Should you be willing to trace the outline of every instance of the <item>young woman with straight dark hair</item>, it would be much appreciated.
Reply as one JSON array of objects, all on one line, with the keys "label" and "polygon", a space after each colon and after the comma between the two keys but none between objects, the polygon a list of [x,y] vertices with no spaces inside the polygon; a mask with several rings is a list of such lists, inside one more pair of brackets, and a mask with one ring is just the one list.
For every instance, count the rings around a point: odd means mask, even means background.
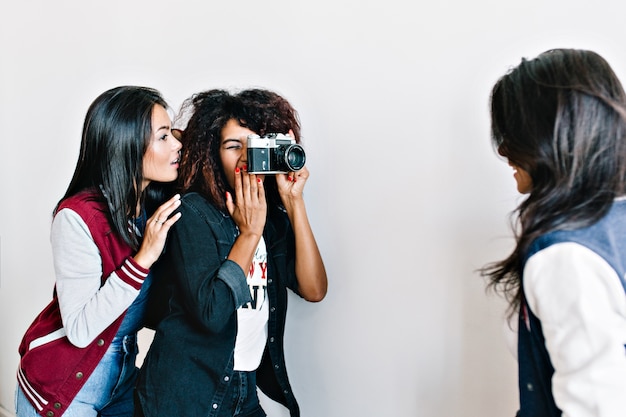
[{"label": "young woman with straight dark hair", "polygon": [[491,94],[491,120],[493,144],[513,169],[518,191],[527,195],[516,210],[516,247],[506,259],[486,266],[481,272],[490,279],[491,287],[504,293],[510,302],[511,322],[517,329],[517,354],[519,366],[520,417],[553,416],[623,417],[626,407],[626,297],[624,291],[626,268],[626,96],[620,82],[607,62],[595,52],[582,50],[557,49],[548,51],[531,60],[523,59],[521,63],[496,82]]},{"label": "young woman with straight dark hair", "polygon": [[168,106],[158,91],[146,87],[124,86],[105,91],[91,104],[84,122],[79,160],[68,189],[54,210],[51,235],[56,281],[52,302],[41,312],[26,332],[19,347],[20,361],[16,399],[17,417],[54,416],[131,416],[133,412],[133,389],[136,377],[136,333],[143,325],[146,302],[151,280],[150,268],[162,253],[169,228],[180,218],[180,213],[169,217],[180,204],[179,194],[164,202],[166,189],[158,187],[177,179],[181,144],[172,134]]}]

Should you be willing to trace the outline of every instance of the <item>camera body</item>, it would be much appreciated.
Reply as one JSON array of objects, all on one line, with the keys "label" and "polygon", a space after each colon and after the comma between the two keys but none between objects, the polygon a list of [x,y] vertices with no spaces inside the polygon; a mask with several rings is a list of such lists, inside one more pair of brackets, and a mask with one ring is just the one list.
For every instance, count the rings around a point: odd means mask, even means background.
[{"label": "camera body", "polygon": [[252,134],[247,137],[247,158],[248,172],[256,174],[266,174],[287,173],[293,171],[297,171],[303,168],[306,160],[306,156],[303,148],[290,136],[278,133],[272,133],[262,136]]}]

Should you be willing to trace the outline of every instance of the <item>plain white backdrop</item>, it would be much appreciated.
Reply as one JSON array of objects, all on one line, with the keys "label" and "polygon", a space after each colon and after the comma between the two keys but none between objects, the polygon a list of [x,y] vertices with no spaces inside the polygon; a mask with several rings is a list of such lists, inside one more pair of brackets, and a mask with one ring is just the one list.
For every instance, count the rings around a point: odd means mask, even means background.
[{"label": "plain white backdrop", "polygon": [[[110,0],[105,2],[2,0],[0,4],[0,377],[0,415],[12,416],[19,340],[34,317],[50,300],[54,282],[49,236],[52,209],[67,187],[77,159],[83,117],[91,101],[104,90],[127,83],[159,88],[175,111],[190,94],[209,88],[267,87],[286,96],[299,111],[311,175],[305,194],[311,221],[329,273],[329,294],[321,304],[309,304],[291,296],[286,330],[286,353],[290,377],[304,417],[469,416],[494,417],[513,416],[517,407],[516,364],[503,339],[503,299],[487,293],[476,268],[507,255],[512,246],[507,215],[519,202],[510,168],[494,154],[489,138],[488,94],[495,80],[523,57],[532,57],[549,48],[566,47],[592,49],[603,55],[626,81],[624,6],[622,1],[542,0],[415,1],[321,0],[245,0],[219,1]],[[284,409],[265,401],[269,417],[285,417]]]}]

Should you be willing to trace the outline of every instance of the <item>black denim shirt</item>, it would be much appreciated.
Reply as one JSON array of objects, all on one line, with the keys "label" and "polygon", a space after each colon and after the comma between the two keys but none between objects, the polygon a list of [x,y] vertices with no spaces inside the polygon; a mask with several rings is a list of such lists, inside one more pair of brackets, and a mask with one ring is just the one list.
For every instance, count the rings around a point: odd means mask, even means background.
[{"label": "black denim shirt", "polygon": [[[236,309],[252,300],[244,271],[227,257],[238,234],[237,227],[229,215],[218,210],[196,192],[183,196],[180,211],[183,215],[170,232],[167,248],[158,267],[154,269],[155,282],[168,282],[170,295],[167,314],[156,327],[156,333],[139,375],[137,394],[145,417],[198,416],[216,416],[219,411],[233,373],[233,357],[237,328]],[[293,231],[285,211],[277,207],[269,209],[264,235],[268,254],[268,274],[267,289],[270,306],[267,343],[261,364],[257,371],[257,385],[267,396],[287,406],[292,417],[300,416],[299,408],[290,386],[285,367],[283,341],[287,303],[287,287],[297,293],[297,283],[295,275],[295,247]]]}]

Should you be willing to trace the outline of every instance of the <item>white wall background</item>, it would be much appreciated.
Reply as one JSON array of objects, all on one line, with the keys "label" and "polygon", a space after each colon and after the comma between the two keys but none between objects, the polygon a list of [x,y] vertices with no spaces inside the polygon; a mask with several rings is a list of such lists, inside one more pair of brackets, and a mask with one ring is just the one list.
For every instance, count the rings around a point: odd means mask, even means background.
[{"label": "white wall background", "polygon": [[[12,416],[18,342],[35,315],[50,299],[54,280],[48,235],[52,209],[68,185],[77,156],[83,117],[91,101],[106,89],[126,83],[157,87],[176,110],[191,93],[214,87],[267,87],[285,95],[300,112],[311,175],[306,194],[311,220],[329,272],[330,292],[322,304],[312,305],[292,297],[288,316],[286,352],[291,377],[304,417],[387,416],[513,416],[517,406],[515,361],[505,346],[501,323],[504,307],[501,298],[487,294],[475,268],[506,255],[512,245],[506,216],[519,201],[510,169],[492,151],[489,140],[487,103],[490,86],[512,65],[552,47],[589,48],[603,54],[626,81],[624,6],[622,1],[542,0],[413,1],[409,0],[293,0],[169,1],[159,0],[88,2],[76,0],[1,0],[0,15],[0,415]],[[284,409],[267,405],[269,417],[285,416]]]}]

